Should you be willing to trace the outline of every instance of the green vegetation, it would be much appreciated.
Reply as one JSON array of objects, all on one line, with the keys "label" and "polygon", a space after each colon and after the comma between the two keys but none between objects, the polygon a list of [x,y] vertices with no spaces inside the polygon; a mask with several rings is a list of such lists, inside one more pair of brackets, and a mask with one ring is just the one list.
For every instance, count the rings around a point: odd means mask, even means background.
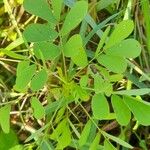
[{"label": "green vegetation", "polygon": [[148,0],[125,1],[121,0],[27,0],[0,0],[0,40],[1,44],[0,53],[0,65],[1,69],[0,74],[0,150],[64,150],[122,150],[135,149],[150,150],[149,134],[150,116],[150,103],[149,99],[150,93],[150,32],[150,21],[147,13],[150,9]]}]

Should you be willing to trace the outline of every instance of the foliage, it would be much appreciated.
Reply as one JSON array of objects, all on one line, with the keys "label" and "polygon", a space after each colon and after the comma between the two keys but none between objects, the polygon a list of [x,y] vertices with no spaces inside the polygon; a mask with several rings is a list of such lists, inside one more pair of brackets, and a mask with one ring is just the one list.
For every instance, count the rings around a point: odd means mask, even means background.
[{"label": "foliage", "polygon": [[[134,86],[129,87],[125,85],[121,91],[118,87],[122,81],[126,80],[136,86],[135,80],[126,79],[125,73],[133,69],[137,69],[133,62],[134,59],[141,55],[141,44],[132,36],[135,29],[133,20],[129,19],[125,20],[120,20],[113,27],[104,20],[100,25],[102,26],[97,25],[91,15],[89,3],[85,0],[75,1],[52,0],[51,2],[44,0],[24,0],[23,7],[30,15],[35,15],[38,19],[25,27],[20,41],[13,46],[13,48],[9,48],[12,43],[8,47],[0,49],[2,56],[10,57],[18,62],[16,67],[15,82],[11,91],[10,100],[3,104],[0,110],[0,124],[2,130],[0,136],[2,139],[7,135],[15,138],[16,143],[10,143],[7,149],[30,149],[63,149],[68,148],[97,150],[114,150],[123,147],[131,150],[133,147],[125,137],[126,131],[136,126],[150,126],[150,104],[143,99],[142,95],[149,94],[150,90],[147,86],[143,88]],[[24,128],[28,130],[32,134],[25,140],[31,144],[20,145],[9,122],[11,108],[18,103],[20,119],[23,124]],[[121,132],[119,136],[108,133],[104,129],[105,125],[112,121],[116,119],[117,125],[121,127]],[[97,11],[104,9],[117,2],[115,0],[106,2],[102,0],[97,3],[96,7]],[[35,129],[30,129],[26,128],[25,117],[30,118],[33,122]],[[90,39],[95,38],[96,33],[100,38],[93,50],[90,46]],[[22,44],[26,52],[12,51]],[[81,120],[82,117],[78,117],[76,111],[77,107],[86,117]],[[24,106],[27,110],[25,116],[21,110]],[[116,17],[112,15],[109,21],[112,21]],[[144,74],[146,79],[150,81],[148,76]],[[89,39],[87,42],[87,36]]]}]

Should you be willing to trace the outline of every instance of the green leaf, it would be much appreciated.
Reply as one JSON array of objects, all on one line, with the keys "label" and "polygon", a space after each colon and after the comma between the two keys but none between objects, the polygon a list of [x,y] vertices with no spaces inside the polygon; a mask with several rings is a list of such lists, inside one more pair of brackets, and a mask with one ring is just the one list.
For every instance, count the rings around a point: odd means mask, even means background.
[{"label": "green leaf", "polygon": [[67,123],[67,119],[65,119],[61,121],[53,132],[50,136],[50,138],[57,141],[58,143],[56,149],[63,149],[68,146],[71,142],[71,133],[69,127]]},{"label": "green leaf", "polygon": [[117,56],[129,58],[134,58],[140,55],[141,51],[141,47],[138,41],[137,41],[133,39],[126,39],[128,40],[124,40],[119,43],[120,44],[114,45],[115,46],[109,48],[105,51],[106,53],[106,54],[114,56]]},{"label": "green leaf", "polygon": [[83,46],[82,39],[80,35],[78,34],[76,34],[72,36],[67,42],[64,47],[64,55],[67,57],[72,57],[78,55],[78,54],[80,51],[80,50]]},{"label": "green leaf", "polygon": [[88,92],[84,89],[77,85],[76,84],[73,90],[75,90],[72,92],[76,93],[74,95],[76,100],[77,98],[84,101],[85,101],[89,100],[89,96]]},{"label": "green leaf", "polygon": [[9,105],[5,105],[5,106],[0,108],[0,124],[3,131],[3,132],[8,133],[9,133],[10,129],[10,114],[11,106]]},{"label": "green leaf", "polygon": [[58,143],[56,149],[63,149],[68,146],[69,146],[69,145],[71,142],[71,132],[68,125],[67,125],[65,126],[64,126],[62,134],[58,139]]},{"label": "green leaf", "polygon": [[123,146],[130,149],[134,149],[133,148],[131,145],[119,138],[111,135],[103,131],[101,131],[103,135],[104,135],[108,138]]},{"label": "green leaf", "polygon": [[47,22],[56,23],[56,20],[52,13],[52,12],[49,5],[48,4],[46,0],[24,0],[24,1],[23,5],[26,11],[43,19],[49,21]]},{"label": "green leaf", "polygon": [[123,98],[122,100],[119,96],[115,95],[112,95],[111,100],[114,111],[116,115],[116,119],[120,125],[124,126],[128,125],[129,122],[131,118],[131,113],[129,109],[125,104],[123,100]]},{"label": "green leaf", "polygon": [[84,49],[82,48],[81,48],[78,54],[79,55],[73,56],[71,58],[72,60],[76,65],[80,67],[84,67],[88,65],[88,62],[86,53]]},{"label": "green leaf", "polygon": [[100,134],[98,133],[93,141],[90,145],[90,146],[89,150],[97,150],[100,140]]},{"label": "green leaf", "polygon": [[10,150],[23,150],[23,146],[21,145],[15,145],[15,146],[9,149]]},{"label": "green leaf", "polygon": [[82,39],[80,35],[79,34],[75,34],[77,35],[72,36],[66,44],[64,48],[64,55],[68,57],[71,57],[72,61],[77,65],[81,67],[85,67],[88,63],[87,56],[82,44]]},{"label": "green leaf", "polygon": [[43,106],[39,100],[35,97],[32,97],[31,101],[30,104],[31,102],[31,106],[33,109],[34,113],[33,114],[36,119],[42,119],[45,115],[45,110]]},{"label": "green leaf", "polygon": [[64,0],[51,0],[52,7],[54,12],[53,15],[54,13],[55,19],[56,17],[59,22],[60,18],[61,12],[63,1]]},{"label": "green leaf", "polygon": [[109,77],[109,81],[111,82],[115,82],[119,81],[123,79],[123,75],[121,74],[114,74],[110,76]]},{"label": "green leaf", "polygon": [[59,139],[58,138],[62,133],[64,128],[66,127],[67,123],[67,119],[65,119],[61,121],[53,131],[53,132],[50,136],[51,139],[55,140]]},{"label": "green leaf", "polygon": [[88,83],[88,75],[83,75],[82,77],[81,75],[80,82],[80,86],[82,87],[86,87]]},{"label": "green leaf", "polygon": [[87,13],[88,9],[88,3],[82,0],[83,1],[79,1],[75,3],[73,7],[72,7],[70,11],[67,15],[61,30],[62,35],[66,35],[67,34],[72,30],[79,25],[79,23],[83,20]]},{"label": "green leaf", "polygon": [[92,109],[92,111],[95,118],[100,120],[106,118],[108,116],[109,112],[109,107],[106,97],[102,94],[97,94],[93,96],[92,101],[92,105],[91,103],[92,107],[91,105]]},{"label": "green leaf", "polygon": [[[0,146],[0,150],[11,150],[11,148],[18,144],[18,141],[16,133],[12,130],[9,130],[11,131],[7,134],[1,131],[0,132],[0,139],[1,143]],[[17,150],[16,148],[15,150]],[[19,150],[21,150],[20,148]]]},{"label": "green leaf", "polygon": [[134,24],[132,20],[124,20],[118,24],[115,28],[108,41],[105,47],[105,49],[107,49],[119,43],[126,38],[131,34],[134,28]]},{"label": "green leaf", "polygon": [[24,32],[23,31],[23,35],[27,41],[28,42],[36,42],[49,41],[53,41],[56,37],[57,39],[58,34],[55,30],[50,28],[50,25],[46,24],[29,24],[26,28]]},{"label": "green leaf", "polygon": [[42,89],[45,84],[48,78],[48,75],[45,69],[43,69],[41,70],[35,74],[36,75],[32,78],[31,83],[31,90],[36,91],[41,89],[41,87]]},{"label": "green leaf", "polygon": [[112,88],[112,84],[106,80],[102,79],[102,78],[99,74],[95,74],[94,77],[94,87],[95,93],[101,93],[105,92],[106,93],[111,94],[113,90]]},{"label": "green leaf", "polygon": [[21,75],[23,71],[29,67],[30,62],[28,61],[22,61],[18,63],[17,70],[17,76]]},{"label": "green leaf", "polygon": [[99,56],[98,56],[97,60],[99,60],[97,61],[111,71],[117,73],[121,73],[125,72],[125,71],[127,67],[127,63],[125,59],[121,57],[108,55],[103,54]]},{"label": "green leaf", "polygon": [[14,89],[17,91],[22,92],[26,90],[28,85],[31,80],[31,79],[33,76],[36,70],[36,66],[35,64],[31,65],[28,65],[28,62],[24,61],[26,62],[20,63],[18,64],[17,71],[17,75],[16,82],[14,86]]},{"label": "green leaf", "polygon": [[115,94],[123,95],[127,95],[131,96],[132,95],[138,96],[148,94],[150,93],[150,88],[143,88],[139,89],[125,90],[118,91],[112,92]]},{"label": "green leaf", "polygon": [[95,53],[95,57],[99,56],[98,55],[98,54],[105,43],[106,40],[110,31],[110,26],[108,26],[104,32],[101,38]]},{"label": "green leaf", "polygon": [[89,120],[86,124],[81,134],[81,136],[79,140],[79,145],[80,147],[86,144],[87,140],[89,136],[92,124],[93,123]]},{"label": "green leaf", "polygon": [[104,150],[118,150],[107,140],[105,140],[104,143]]},{"label": "green leaf", "polygon": [[32,49],[34,49],[34,53],[35,55],[38,59],[42,59],[41,52],[44,58],[44,60],[53,60],[60,55],[61,51],[60,51],[59,47],[49,42],[39,42],[34,44],[34,48]]},{"label": "green leaf", "polygon": [[143,125],[148,126],[150,125],[150,114],[149,116],[150,112],[150,103],[140,100],[139,100],[136,98],[135,98],[128,96],[124,96],[123,98],[125,103],[129,108],[132,112],[137,120],[138,120],[139,124]]}]

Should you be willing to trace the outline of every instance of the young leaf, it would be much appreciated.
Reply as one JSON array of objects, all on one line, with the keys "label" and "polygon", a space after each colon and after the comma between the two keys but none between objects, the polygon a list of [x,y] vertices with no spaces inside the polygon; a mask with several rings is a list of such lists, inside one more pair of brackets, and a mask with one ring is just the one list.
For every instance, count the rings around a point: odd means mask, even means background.
[{"label": "young leaf", "polygon": [[92,110],[93,114],[96,119],[101,119],[99,120],[106,118],[108,116],[109,112],[109,107],[106,97],[102,94],[97,94],[93,96],[92,101],[92,105],[91,103],[92,107]]},{"label": "young leaf", "polygon": [[103,54],[99,56],[98,56],[97,60],[99,60],[97,61],[111,71],[117,73],[121,73],[125,72],[126,68],[127,68],[127,64],[126,60],[122,57],[107,55]]},{"label": "young leaf", "polygon": [[[17,72],[17,76],[18,75],[16,79],[16,85],[15,83],[14,88],[17,92],[18,91],[22,92],[26,90],[27,86],[28,85],[36,70],[36,65],[34,64],[29,66],[28,63],[29,62],[24,62],[26,63],[21,63],[21,66],[19,62],[17,69],[18,68],[20,68],[16,70],[20,72]],[[22,69],[23,65],[25,67],[24,70],[22,70],[23,68]]]},{"label": "young leaf", "polygon": [[92,122],[89,120],[86,124],[81,134],[81,136],[79,140],[79,145],[80,147],[86,144],[88,137],[90,133]]},{"label": "young leaf", "polygon": [[59,47],[49,42],[38,42],[34,44],[34,48],[32,49],[34,49],[34,53],[35,55],[38,59],[42,59],[41,54],[41,52],[44,58],[44,60],[53,60],[60,55],[60,49],[58,48]]},{"label": "young leaf", "polygon": [[150,112],[150,103],[138,100],[138,99],[128,96],[124,96],[123,98],[125,103],[129,108],[132,112],[137,120],[138,120],[139,124],[141,124],[145,126],[149,126],[150,124],[150,114],[149,116]]},{"label": "young leaf", "polygon": [[49,21],[47,22],[56,23],[56,20],[52,13],[52,12],[49,5],[48,4],[46,0],[24,0],[24,1],[23,5],[26,11],[43,19]]},{"label": "young leaf", "polygon": [[3,132],[8,133],[9,133],[10,129],[10,114],[11,106],[9,105],[5,105],[5,106],[0,108],[0,124],[3,131]]},{"label": "young leaf", "polygon": [[48,24],[29,24],[26,28],[24,32],[23,31],[23,35],[27,41],[28,42],[36,42],[49,41],[53,41],[58,35],[58,34],[53,28],[52,30]]},{"label": "young leaf", "polygon": [[62,35],[66,35],[67,34],[77,26],[78,26],[81,21],[83,20],[87,13],[88,9],[88,3],[82,0],[83,1],[79,1],[75,3],[73,7],[72,7],[70,11],[67,15],[65,20],[61,31]]},{"label": "young leaf", "polygon": [[60,16],[63,2],[63,0],[51,0],[52,5],[54,13],[53,13],[55,17],[57,20],[58,22],[60,20]]},{"label": "young leaf", "polygon": [[43,118],[45,114],[45,110],[43,106],[39,100],[35,97],[32,97],[31,102],[30,101],[31,105],[31,106],[33,109],[34,113],[33,114],[36,119],[42,119]]},{"label": "young leaf", "polygon": [[118,24],[115,28],[108,41],[105,47],[105,49],[107,49],[119,43],[126,38],[131,34],[134,28],[134,25],[132,20],[124,20]]},{"label": "young leaf", "polygon": [[32,78],[31,83],[31,90],[36,91],[41,89],[41,87],[42,89],[45,84],[48,78],[48,74],[47,74],[46,70],[43,69],[41,70],[35,74],[36,75]]},{"label": "young leaf", "polygon": [[120,98],[120,97],[116,95],[112,95],[111,100],[114,110],[114,111],[116,115],[116,119],[120,125],[125,126],[128,124],[131,118],[131,113],[129,109],[125,104],[123,100],[123,99]]},{"label": "young leaf", "polygon": [[133,39],[127,39],[122,41],[118,44],[117,44],[112,47],[108,48],[105,52],[106,52],[106,54],[114,56],[117,56],[129,58],[134,58],[138,56],[139,56],[139,55],[141,52],[141,47],[138,41],[137,41]]}]

